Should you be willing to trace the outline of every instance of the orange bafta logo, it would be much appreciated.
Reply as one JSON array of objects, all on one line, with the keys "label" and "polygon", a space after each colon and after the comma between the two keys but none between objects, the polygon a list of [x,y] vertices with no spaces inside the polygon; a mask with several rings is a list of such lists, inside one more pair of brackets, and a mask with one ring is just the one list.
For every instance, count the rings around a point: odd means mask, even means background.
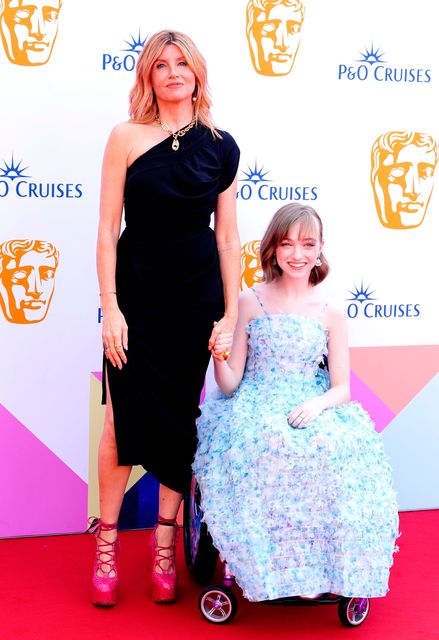
[{"label": "orange bafta logo", "polygon": [[410,229],[420,226],[423,222],[432,193],[434,182],[434,174],[438,158],[438,148],[436,142],[431,135],[415,132],[388,132],[378,137],[373,145],[371,155],[371,181],[374,193],[376,207],[379,219],[383,226],[392,229]]},{"label": "orange bafta logo", "polygon": [[251,58],[255,71],[261,75],[272,76],[281,76],[289,74],[293,66],[299,46],[301,30],[304,17],[304,7],[301,0],[250,0],[247,5],[246,32]]},{"label": "orange bafta logo", "polygon": [[7,321],[18,324],[30,324],[40,322],[46,317],[55,288],[55,274],[59,260],[59,252],[50,242],[37,240],[11,240],[0,244],[0,302],[3,313]]},{"label": "orange bafta logo", "polygon": [[58,17],[62,4],[62,0],[0,0],[0,29],[5,52],[10,62],[18,65],[29,66],[36,66],[46,64],[50,58],[57,35],[58,29]]},{"label": "orange bafta logo", "polygon": [[260,262],[260,240],[253,240],[243,244],[241,251],[241,278],[240,287],[242,291],[247,287],[249,288],[258,283],[262,282],[263,273]]}]

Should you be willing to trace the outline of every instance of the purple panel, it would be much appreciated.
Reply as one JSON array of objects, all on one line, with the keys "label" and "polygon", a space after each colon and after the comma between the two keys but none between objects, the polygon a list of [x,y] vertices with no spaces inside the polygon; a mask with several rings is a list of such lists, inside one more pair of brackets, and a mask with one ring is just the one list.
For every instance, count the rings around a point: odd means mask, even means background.
[{"label": "purple panel", "polygon": [[395,415],[381,399],[351,370],[351,396],[352,400],[356,400],[361,403],[364,408],[370,415],[375,424],[376,431],[381,433],[393,419]]},{"label": "purple panel", "polygon": [[73,533],[84,531],[87,525],[87,484],[7,410],[4,406],[0,404],[0,537],[6,537]]}]

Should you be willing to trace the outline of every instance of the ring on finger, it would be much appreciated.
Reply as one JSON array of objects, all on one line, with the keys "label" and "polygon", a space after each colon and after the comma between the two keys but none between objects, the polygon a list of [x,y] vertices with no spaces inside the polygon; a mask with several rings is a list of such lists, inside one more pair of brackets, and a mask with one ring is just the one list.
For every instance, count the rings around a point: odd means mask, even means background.
[{"label": "ring on finger", "polygon": [[230,354],[230,352],[229,351],[225,351],[223,352],[222,352],[221,356],[223,360],[227,360],[229,358]]}]

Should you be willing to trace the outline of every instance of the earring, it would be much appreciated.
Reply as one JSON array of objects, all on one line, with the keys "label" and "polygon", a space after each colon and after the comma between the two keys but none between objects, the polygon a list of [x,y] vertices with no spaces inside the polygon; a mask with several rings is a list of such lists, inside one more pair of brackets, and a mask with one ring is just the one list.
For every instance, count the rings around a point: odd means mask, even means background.
[{"label": "earring", "polygon": [[196,101],[198,97],[198,85],[196,85],[193,93],[192,100],[193,102],[197,102]]},{"label": "earring", "polygon": [[315,265],[317,267],[318,267],[322,266],[322,262],[319,256],[316,260]]}]

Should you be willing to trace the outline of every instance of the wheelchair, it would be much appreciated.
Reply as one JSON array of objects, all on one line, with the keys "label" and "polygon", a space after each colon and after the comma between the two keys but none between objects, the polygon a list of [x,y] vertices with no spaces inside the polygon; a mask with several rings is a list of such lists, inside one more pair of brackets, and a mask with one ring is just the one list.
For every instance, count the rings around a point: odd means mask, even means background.
[{"label": "wheelchair", "polygon": [[[219,554],[214,545],[203,518],[200,490],[195,477],[193,477],[188,495],[185,495],[183,527],[185,560],[190,573],[199,584],[206,585],[213,578]],[[223,562],[223,584],[205,586],[199,597],[199,610],[204,619],[213,624],[224,624],[230,622],[236,614],[238,609],[238,602],[232,588],[235,583],[234,577],[230,574],[226,562]],[[338,616],[341,624],[347,627],[357,627],[365,621],[369,613],[370,607],[369,598],[351,597],[346,597],[328,593],[324,593],[315,598],[307,598],[295,596],[266,601],[267,605],[302,606],[337,605],[338,609]]]}]

